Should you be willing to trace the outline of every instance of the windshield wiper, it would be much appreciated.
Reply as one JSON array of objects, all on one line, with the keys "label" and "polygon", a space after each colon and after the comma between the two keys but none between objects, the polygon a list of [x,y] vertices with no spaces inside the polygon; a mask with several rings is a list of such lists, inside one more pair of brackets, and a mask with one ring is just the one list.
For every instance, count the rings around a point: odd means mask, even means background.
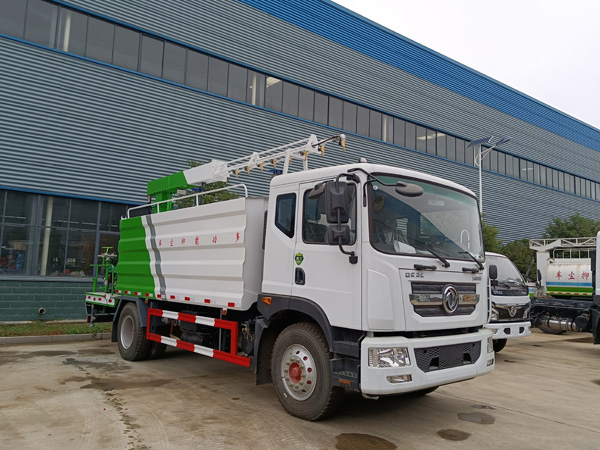
[{"label": "windshield wiper", "polygon": [[426,246],[425,245],[425,250],[429,251],[432,255],[439,259],[443,264],[444,267],[446,268],[450,267],[450,263],[444,258],[435,252],[430,248]]},{"label": "windshield wiper", "polygon": [[474,270],[477,272],[481,271],[485,268],[484,267],[470,252],[466,251],[463,251],[458,253],[463,254],[464,254],[468,255],[470,259],[471,259],[478,265],[478,269],[463,268],[463,271],[467,272],[471,272],[475,273]]}]

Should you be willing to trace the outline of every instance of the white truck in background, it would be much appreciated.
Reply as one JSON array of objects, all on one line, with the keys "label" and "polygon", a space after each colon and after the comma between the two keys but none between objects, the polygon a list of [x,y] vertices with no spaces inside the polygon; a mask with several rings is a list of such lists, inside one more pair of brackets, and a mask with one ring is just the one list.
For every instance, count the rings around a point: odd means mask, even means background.
[{"label": "white truck in background", "polygon": [[505,346],[508,339],[524,337],[531,335],[529,315],[531,306],[528,288],[524,279],[519,271],[512,261],[504,255],[487,251],[485,255],[487,264],[495,266],[495,274],[490,274],[490,287],[491,313],[490,322],[485,326],[493,331],[493,344],[495,352],[500,352]]},{"label": "white truck in background", "polygon": [[[86,303],[89,321],[113,320],[113,337],[124,360],[140,360],[160,356],[168,345],[255,369],[257,384],[273,382],[279,400],[288,413],[307,420],[317,420],[335,412],[345,390],[355,390],[370,398],[411,392],[425,394],[442,385],[470,379],[490,372],[494,367],[492,332],[484,327],[489,318],[488,286],[479,213],[475,195],[463,186],[425,173],[364,162],[307,170],[308,155],[323,152],[325,143],[332,140],[344,146],[343,134],[320,142],[314,137],[227,162],[216,161],[150,182],[147,191],[153,203],[128,210],[128,217],[121,220],[117,272],[109,263],[103,265],[111,277],[104,288],[87,293]],[[271,179],[269,198],[242,197],[203,205],[207,191],[177,198],[181,190],[226,179],[280,162],[283,173]],[[299,158],[305,170],[290,173],[291,164]]]},{"label": "white truck in background", "polygon": [[597,256],[600,233],[593,237],[537,239],[530,240],[530,248],[536,252],[537,270],[537,282],[532,305],[532,318],[534,326],[549,334],[560,334],[568,331],[579,332],[593,332],[594,344],[600,344],[600,284],[597,279],[600,273]]}]

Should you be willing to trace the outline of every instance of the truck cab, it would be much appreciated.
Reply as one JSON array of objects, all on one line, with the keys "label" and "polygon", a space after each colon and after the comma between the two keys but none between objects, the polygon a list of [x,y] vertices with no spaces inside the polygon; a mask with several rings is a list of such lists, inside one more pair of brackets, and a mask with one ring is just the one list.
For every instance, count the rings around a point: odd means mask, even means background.
[{"label": "truck cab", "polygon": [[497,277],[490,280],[490,295],[492,311],[490,321],[486,326],[494,332],[494,352],[500,352],[505,346],[508,339],[524,337],[531,335],[529,315],[531,306],[528,288],[520,272],[509,258],[498,253],[486,252],[486,263],[497,266]]},{"label": "truck cab", "polygon": [[[332,332],[333,349],[342,330],[353,330],[344,339],[347,348],[354,346],[355,353],[339,356],[357,377],[358,387],[364,395],[375,396],[434,388],[440,385],[474,377],[492,371],[495,359],[487,340],[492,334],[482,327],[488,319],[487,280],[479,215],[475,196],[462,186],[430,175],[382,165],[360,163],[294,173],[274,178],[271,185],[266,233],[262,295],[272,299],[268,308],[259,301],[259,310],[270,318],[273,310],[294,308],[313,311]],[[336,184],[342,184],[346,210],[342,221],[347,234],[342,245],[335,241],[333,229],[337,227],[337,217],[330,203],[332,195],[314,193],[324,184],[336,192]]]}]

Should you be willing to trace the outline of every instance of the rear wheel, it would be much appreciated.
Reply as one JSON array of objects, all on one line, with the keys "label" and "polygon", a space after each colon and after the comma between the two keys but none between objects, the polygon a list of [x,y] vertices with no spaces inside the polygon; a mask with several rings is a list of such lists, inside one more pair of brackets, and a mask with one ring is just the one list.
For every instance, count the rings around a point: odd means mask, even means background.
[{"label": "rear wheel", "polygon": [[134,303],[128,302],[124,307],[119,317],[117,333],[118,339],[118,345],[119,351],[123,359],[130,361],[137,361],[147,359],[151,350],[153,342],[146,339],[146,328],[141,326],[138,311]]},{"label": "rear wheel", "polygon": [[493,346],[494,352],[498,353],[499,352],[504,348],[507,342],[507,339],[496,339],[498,340],[493,340]]},{"label": "rear wheel", "polygon": [[271,368],[272,378],[279,401],[289,414],[311,421],[324,418],[333,413],[339,406],[344,394],[344,388],[335,386],[331,383],[330,368],[330,356],[326,340],[320,328],[313,323],[300,323],[291,325],[282,331],[274,345]]}]

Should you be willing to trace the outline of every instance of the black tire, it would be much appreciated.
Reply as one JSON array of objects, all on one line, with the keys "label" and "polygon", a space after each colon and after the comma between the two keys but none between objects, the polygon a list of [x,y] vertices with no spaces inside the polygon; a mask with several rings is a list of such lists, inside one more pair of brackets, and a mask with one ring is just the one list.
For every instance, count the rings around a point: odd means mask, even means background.
[{"label": "black tire", "polygon": [[326,340],[320,328],[312,323],[298,323],[289,326],[282,331],[275,342],[273,349],[271,368],[272,378],[277,396],[284,409],[291,415],[310,421],[322,419],[334,413],[339,406],[344,394],[344,388],[332,385],[330,374],[330,356]]},{"label": "black tire", "polygon": [[162,357],[166,351],[167,345],[157,342],[152,342],[151,347],[148,358],[151,359],[158,359]]},{"label": "black tire", "polygon": [[493,340],[493,346],[494,352],[498,353],[499,352],[506,346],[507,340],[508,339],[496,339],[498,340]]},{"label": "black tire", "polygon": [[136,305],[129,301],[123,308],[118,321],[117,338],[119,351],[122,358],[129,361],[140,361],[148,358],[152,347],[153,342],[146,339],[145,335],[146,331],[146,327],[141,327],[138,313]]},{"label": "black tire", "polygon": [[538,327],[542,332],[546,334],[557,335],[564,334],[565,332],[564,330],[560,330],[554,329],[544,325],[539,325]]}]

